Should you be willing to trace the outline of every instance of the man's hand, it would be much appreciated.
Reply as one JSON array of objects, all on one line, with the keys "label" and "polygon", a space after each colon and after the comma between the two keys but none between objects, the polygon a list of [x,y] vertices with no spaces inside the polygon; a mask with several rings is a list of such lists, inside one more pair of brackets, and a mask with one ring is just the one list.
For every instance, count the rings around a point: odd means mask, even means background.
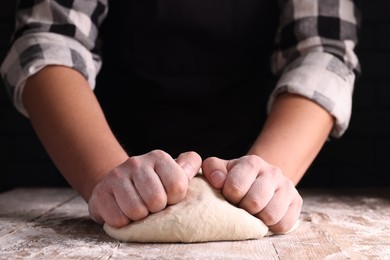
[{"label": "man's hand", "polygon": [[237,205],[263,221],[274,233],[284,233],[290,230],[298,220],[303,201],[300,195],[291,181],[282,173],[280,169],[266,162],[258,156],[254,155],[249,155],[233,160],[225,160],[214,157],[207,158],[202,165],[202,169],[203,173],[212,186],[221,190],[224,197],[233,204]]},{"label": "man's hand", "polygon": [[200,156],[194,152],[189,152],[181,154],[176,160],[162,150],[155,150],[144,155],[131,157],[122,164],[115,168],[97,184],[88,203],[90,214],[93,220],[99,223],[106,223],[113,227],[119,228],[133,221],[139,220],[145,217],[150,213],[154,213],[162,210],[168,205],[175,204],[183,200],[187,192],[189,182],[198,172],[200,168],[202,160]]}]

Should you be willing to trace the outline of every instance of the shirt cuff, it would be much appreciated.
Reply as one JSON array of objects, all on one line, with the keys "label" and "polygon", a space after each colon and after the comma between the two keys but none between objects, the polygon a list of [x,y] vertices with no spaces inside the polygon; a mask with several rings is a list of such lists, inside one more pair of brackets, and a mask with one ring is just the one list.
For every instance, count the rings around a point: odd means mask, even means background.
[{"label": "shirt cuff", "polygon": [[285,92],[301,95],[317,103],[329,112],[336,120],[331,132],[331,136],[337,138],[343,135],[348,127],[351,115],[352,105],[352,97],[355,78],[355,74],[340,60],[336,57],[330,54],[322,52],[311,52],[297,58],[286,67],[270,97],[267,107],[268,112],[270,111],[274,102],[278,95]]},{"label": "shirt cuff", "polygon": [[94,89],[96,76],[101,66],[101,62],[100,57],[94,55],[87,49],[77,41],[69,37],[57,34],[49,33],[36,33],[25,35],[21,37],[13,44],[11,49],[4,60],[1,67],[1,73],[8,92],[16,109],[27,118],[28,114],[23,105],[22,99],[22,95],[26,80],[30,77],[49,65],[60,65],[72,68],[80,72],[87,80],[91,88]]}]

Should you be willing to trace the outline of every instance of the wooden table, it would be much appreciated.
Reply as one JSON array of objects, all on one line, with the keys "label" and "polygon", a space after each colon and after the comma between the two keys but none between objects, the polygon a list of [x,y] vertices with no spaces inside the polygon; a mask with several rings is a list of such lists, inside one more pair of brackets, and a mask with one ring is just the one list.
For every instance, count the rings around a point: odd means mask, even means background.
[{"label": "wooden table", "polygon": [[23,188],[0,193],[0,259],[164,259],[323,259],[390,259],[390,188],[350,190],[314,190],[304,189],[300,191],[304,199],[304,205],[300,219],[301,223],[298,229],[289,234],[267,237],[257,240],[229,242],[218,242],[187,244],[148,244],[119,242],[106,235],[102,228],[89,219],[86,203],[72,190],[67,188]]}]

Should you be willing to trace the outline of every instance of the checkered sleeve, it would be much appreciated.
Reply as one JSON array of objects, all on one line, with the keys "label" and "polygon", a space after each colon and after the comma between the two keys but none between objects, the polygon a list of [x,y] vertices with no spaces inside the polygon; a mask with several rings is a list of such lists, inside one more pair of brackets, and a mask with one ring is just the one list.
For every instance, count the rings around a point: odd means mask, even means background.
[{"label": "checkered sleeve", "polygon": [[107,11],[107,0],[19,0],[16,16],[16,27],[11,47],[1,66],[1,74],[9,94],[15,106],[23,115],[28,116],[22,102],[22,94],[26,79],[39,71],[47,65],[61,65],[73,68],[81,73],[88,81],[93,90],[96,76],[101,66],[101,62],[97,46],[98,28],[105,18]]},{"label": "checkered sleeve", "polygon": [[270,110],[275,99],[282,93],[287,92],[302,95],[312,100],[326,109],[329,113],[333,115],[336,121],[331,133],[332,137],[341,137],[348,127],[351,115],[352,105],[352,95],[356,77],[360,72],[360,67],[358,59],[354,51],[357,42],[360,19],[359,11],[352,0],[280,0],[281,12],[280,24],[276,40],[277,48],[272,58],[273,72],[280,77],[268,103],[268,111]]}]

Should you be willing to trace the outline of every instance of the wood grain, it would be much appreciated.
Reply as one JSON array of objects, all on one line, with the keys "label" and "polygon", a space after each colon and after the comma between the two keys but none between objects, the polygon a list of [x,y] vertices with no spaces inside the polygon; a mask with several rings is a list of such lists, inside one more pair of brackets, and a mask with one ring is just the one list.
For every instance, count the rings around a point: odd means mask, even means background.
[{"label": "wood grain", "polygon": [[71,189],[29,188],[31,189],[17,189],[0,194],[0,259],[157,259],[390,259],[390,188],[377,189],[345,190],[301,190],[304,201],[299,228],[287,235],[277,235],[257,240],[181,244],[171,243],[126,243],[117,241],[109,237],[100,226],[89,219],[86,203]]}]

